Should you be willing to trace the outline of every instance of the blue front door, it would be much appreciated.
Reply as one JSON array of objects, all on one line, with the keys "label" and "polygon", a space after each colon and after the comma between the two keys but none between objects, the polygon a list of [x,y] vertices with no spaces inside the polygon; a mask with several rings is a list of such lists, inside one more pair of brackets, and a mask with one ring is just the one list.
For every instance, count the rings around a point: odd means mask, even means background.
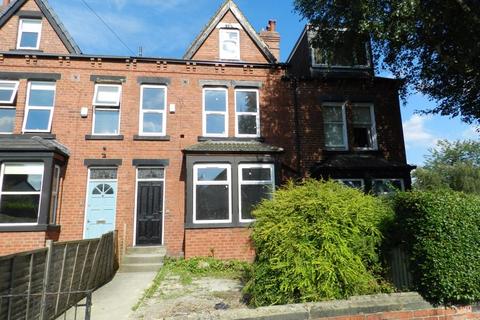
[{"label": "blue front door", "polygon": [[89,182],[87,205],[86,227],[85,236],[86,239],[99,238],[104,234],[114,230],[115,228],[116,206],[117,182],[110,180],[97,180]]}]

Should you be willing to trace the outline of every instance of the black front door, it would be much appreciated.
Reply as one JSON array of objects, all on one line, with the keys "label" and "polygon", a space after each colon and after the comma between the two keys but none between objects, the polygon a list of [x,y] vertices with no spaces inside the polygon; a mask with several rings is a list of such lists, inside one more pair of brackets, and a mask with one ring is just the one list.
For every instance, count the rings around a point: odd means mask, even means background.
[{"label": "black front door", "polygon": [[163,230],[162,226],[163,216],[163,203],[164,181],[138,181],[137,198],[137,228],[136,245],[162,245],[162,234]]}]

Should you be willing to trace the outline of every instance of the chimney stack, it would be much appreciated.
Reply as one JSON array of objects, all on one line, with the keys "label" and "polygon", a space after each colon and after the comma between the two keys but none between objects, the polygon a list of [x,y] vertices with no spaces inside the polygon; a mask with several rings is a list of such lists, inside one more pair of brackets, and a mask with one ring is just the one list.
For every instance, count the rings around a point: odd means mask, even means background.
[{"label": "chimney stack", "polygon": [[5,9],[6,9],[9,4],[10,4],[10,0],[3,0],[3,3],[1,7],[0,5],[0,12],[1,12]]},{"label": "chimney stack", "polygon": [[280,34],[276,31],[277,25],[277,21],[275,20],[269,20],[267,25],[266,30],[262,30],[260,33],[261,38],[267,45],[272,54],[276,57],[277,61],[280,61]]}]

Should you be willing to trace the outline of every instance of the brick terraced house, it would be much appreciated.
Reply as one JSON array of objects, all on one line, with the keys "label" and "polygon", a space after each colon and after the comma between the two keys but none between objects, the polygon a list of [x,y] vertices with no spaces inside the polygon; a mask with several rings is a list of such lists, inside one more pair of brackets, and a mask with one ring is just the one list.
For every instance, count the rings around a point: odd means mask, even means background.
[{"label": "brick terraced house", "polygon": [[121,247],[164,246],[170,256],[210,256],[250,260],[254,255],[249,239],[252,207],[288,179],[308,176],[338,179],[348,185],[379,193],[388,192],[393,186],[409,188],[411,167],[406,162],[397,80],[375,77],[368,43],[360,48],[340,48],[332,60],[311,45],[312,32],[306,28],[286,63],[280,63],[280,37],[272,20],[265,31],[256,32],[233,1],[226,1],[189,48],[182,59],[88,55],[82,53],[46,0],[5,0],[0,20],[0,255],[42,247],[48,238],[61,241],[95,237],[117,229]]}]

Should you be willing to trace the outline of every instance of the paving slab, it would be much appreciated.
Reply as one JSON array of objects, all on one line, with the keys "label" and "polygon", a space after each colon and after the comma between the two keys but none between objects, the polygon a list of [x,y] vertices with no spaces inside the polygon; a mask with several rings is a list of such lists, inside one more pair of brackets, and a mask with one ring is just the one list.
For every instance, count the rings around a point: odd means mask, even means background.
[{"label": "paving slab", "polygon": [[[143,272],[139,273],[117,273],[113,280],[93,293],[92,298],[92,307],[91,320],[107,320],[111,319],[120,320],[127,320],[132,312],[132,307],[136,304],[143,294],[144,290],[148,288],[152,283],[156,275],[156,272]],[[85,313],[85,307],[78,307],[76,319],[75,318],[75,309],[71,308],[66,314],[66,316],[62,315],[58,320],[66,319],[67,320],[83,320]]]}]

